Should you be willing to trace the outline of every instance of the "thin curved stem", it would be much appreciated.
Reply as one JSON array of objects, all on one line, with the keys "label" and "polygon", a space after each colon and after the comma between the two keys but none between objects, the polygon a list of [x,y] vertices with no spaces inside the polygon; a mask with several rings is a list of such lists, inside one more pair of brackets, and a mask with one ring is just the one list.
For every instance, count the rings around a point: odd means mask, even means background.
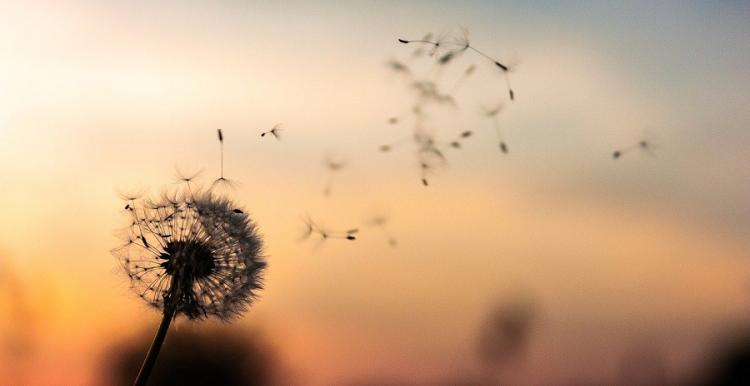
[{"label": "thin curved stem", "polygon": [[152,370],[164,341],[174,315],[174,307],[166,307],[164,313],[163,318],[155,336],[151,346],[143,363],[133,386],[145,386]]}]

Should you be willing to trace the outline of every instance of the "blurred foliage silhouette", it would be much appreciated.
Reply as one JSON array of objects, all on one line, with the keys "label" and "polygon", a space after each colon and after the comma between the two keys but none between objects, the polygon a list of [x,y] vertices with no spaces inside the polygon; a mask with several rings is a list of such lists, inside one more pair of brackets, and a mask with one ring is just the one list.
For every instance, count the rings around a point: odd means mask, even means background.
[{"label": "blurred foliage silhouette", "polygon": [[687,385],[692,386],[733,386],[750,385],[750,329],[746,328],[742,330],[736,331],[717,340],[712,351],[708,351],[707,366],[706,371],[694,381],[688,382]]},{"label": "blurred foliage silhouette", "polygon": [[521,355],[528,342],[536,316],[536,310],[534,304],[527,300],[518,299],[508,303],[499,304],[491,310],[479,332],[478,353],[479,357],[486,366],[499,366],[512,359]]},{"label": "blurred foliage silhouette", "polygon": [[[237,327],[227,328],[201,326],[194,328],[182,326],[171,331],[167,337],[156,366],[150,378],[149,385],[202,386],[216,385],[229,386],[263,386],[279,384],[277,356],[263,334],[257,331],[247,331]],[[116,344],[105,357],[104,373],[111,378],[107,384],[118,386],[131,385],[143,359],[143,354],[151,342],[153,328],[145,330],[135,341]]]},{"label": "blurred foliage silhouette", "polygon": [[0,381],[24,385],[28,368],[27,364],[33,358],[36,349],[37,327],[37,319],[28,295],[28,290],[24,279],[7,255],[1,255],[0,260],[0,315],[0,340],[2,347],[0,354],[4,366],[0,366]]},{"label": "blurred foliage silhouette", "polygon": [[619,384],[626,385],[657,386],[666,385],[670,384],[668,377],[666,358],[664,348],[660,344],[656,343],[656,339],[640,339],[629,346],[621,356],[619,362]]}]

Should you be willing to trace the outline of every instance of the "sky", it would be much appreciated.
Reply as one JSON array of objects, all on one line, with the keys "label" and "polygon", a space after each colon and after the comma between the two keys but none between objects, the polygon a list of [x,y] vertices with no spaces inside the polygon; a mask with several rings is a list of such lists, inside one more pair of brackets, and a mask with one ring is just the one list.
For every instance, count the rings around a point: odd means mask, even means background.
[{"label": "sky", "polygon": [[[640,340],[654,341],[662,348],[671,377],[688,376],[715,337],[729,327],[747,321],[750,212],[750,92],[750,6],[742,2],[360,2],[65,2],[9,2],[0,5],[0,251],[6,294],[23,293],[2,297],[2,307],[23,307],[31,317],[32,353],[0,368],[0,377],[23,376],[33,385],[99,384],[103,370],[99,359],[109,346],[154,327],[160,315],[138,303],[109,251],[118,245],[117,230],[126,225],[118,192],[144,190],[156,193],[173,185],[175,168],[199,170],[207,184],[219,174],[218,127],[225,133],[225,174],[241,183],[230,194],[256,220],[264,237],[269,265],[263,295],[238,325],[265,330],[302,385],[348,384],[377,374],[427,385],[454,372],[476,371],[474,342],[477,328],[491,305],[519,297],[531,299],[539,313],[524,361],[510,375],[517,384],[563,384],[579,377],[601,382],[617,375],[620,356]],[[414,46],[399,44],[397,38],[417,39],[429,32],[453,31],[468,28],[473,46],[515,65],[510,77],[517,98],[508,102],[503,78],[480,56],[463,55],[454,69],[438,74],[449,85],[466,65],[477,64],[477,72],[456,90],[457,106],[430,110],[427,123],[442,142],[467,129],[475,133],[423,187],[412,149],[407,144],[382,154],[377,147],[411,135],[408,124],[389,125],[387,119],[410,109],[414,94],[386,64],[390,59],[405,60],[419,74],[435,74],[430,59],[408,60]],[[357,242],[299,242],[306,214],[334,229],[362,228]],[[511,152],[499,153],[491,123],[478,112],[504,99],[499,120]],[[347,161],[335,176],[330,197],[322,195],[328,176],[321,159],[328,154]],[[635,151],[613,161],[611,152],[646,139],[656,144],[653,156]],[[388,215],[387,231],[399,241],[394,249],[381,230],[365,225],[373,215]],[[280,141],[258,135],[279,122],[284,130]],[[3,318],[0,333],[17,334],[13,318]]]}]

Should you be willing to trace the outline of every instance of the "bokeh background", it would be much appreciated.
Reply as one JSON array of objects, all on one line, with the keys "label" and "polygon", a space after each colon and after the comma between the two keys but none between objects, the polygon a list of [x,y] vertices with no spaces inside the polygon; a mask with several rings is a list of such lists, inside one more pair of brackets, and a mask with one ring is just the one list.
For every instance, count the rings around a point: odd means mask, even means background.
[{"label": "bokeh background", "polygon": [[[263,296],[244,318],[232,325],[178,321],[172,333],[200,333],[205,330],[232,331],[256,347],[272,369],[277,383],[306,385],[507,383],[520,385],[613,384],[642,376],[642,384],[689,383],[709,372],[721,342],[736,342],[748,322],[750,199],[750,4],[741,1],[699,2],[347,2],[36,2],[7,1],[0,4],[0,370],[3,385],[113,385],[118,354],[152,332],[160,317],[132,295],[109,250],[118,245],[116,230],[126,225],[118,190],[145,189],[155,193],[174,182],[174,167],[202,171],[205,183],[218,176],[217,127],[225,132],[225,174],[241,183],[232,194],[256,220],[264,236],[269,264]],[[499,116],[512,152],[499,154],[490,123],[478,115],[478,106],[505,98],[504,84],[488,63],[467,55],[460,60],[477,63],[479,72],[462,86],[459,106],[434,113],[430,122],[447,137],[463,129],[477,132],[426,188],[421,185],[413,152],[407,147],[382,155],[377,146],[409,134],[409,128],[387,124],[387,118],[410,107],[413,96],[385,62],[408,56],[412,49],[395,41],[467,26],[476,47],[518,65],[511,75],[517,99]],[[305,213],[335,229],[361,227],[358,241],[299,242]],[[659,144],[654,157],[633,153],[614,162],[611,151],[639,141],[645,134]],[[321,194],[328,174],[320,159],[333,153],[349,162],[336,176],[330,197]],[[362,225],[373,215],[385,215],[398,247],[391,247],[380,230]],[[493,315],[502,319],[498,348],[482,350]],[[280,121],[285,129],[281,142],[258,135]]]}]

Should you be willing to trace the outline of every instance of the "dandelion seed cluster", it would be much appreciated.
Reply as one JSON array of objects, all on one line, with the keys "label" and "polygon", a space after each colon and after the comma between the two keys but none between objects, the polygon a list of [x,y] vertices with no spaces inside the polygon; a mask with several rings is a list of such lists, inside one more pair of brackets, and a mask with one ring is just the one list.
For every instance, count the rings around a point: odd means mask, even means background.
[{"label": "dandelion seed cluster", "polygon": [[123,232],[124,244],[113,250],[129,278],[134,291],[151,306],[163,311],[170,308],[177,314],[182,314],[191,319],[200,319],[212,316],[227,320],[239,315],[248,308],[262,287],[262,274],[266,265],[262,255],[262,241],[252,220],[228,199],[211,193],[194,193],[187,192],[161,195],[160,199],[139,199],[129,196],[125,209],[131,221],[129,226]]}]

